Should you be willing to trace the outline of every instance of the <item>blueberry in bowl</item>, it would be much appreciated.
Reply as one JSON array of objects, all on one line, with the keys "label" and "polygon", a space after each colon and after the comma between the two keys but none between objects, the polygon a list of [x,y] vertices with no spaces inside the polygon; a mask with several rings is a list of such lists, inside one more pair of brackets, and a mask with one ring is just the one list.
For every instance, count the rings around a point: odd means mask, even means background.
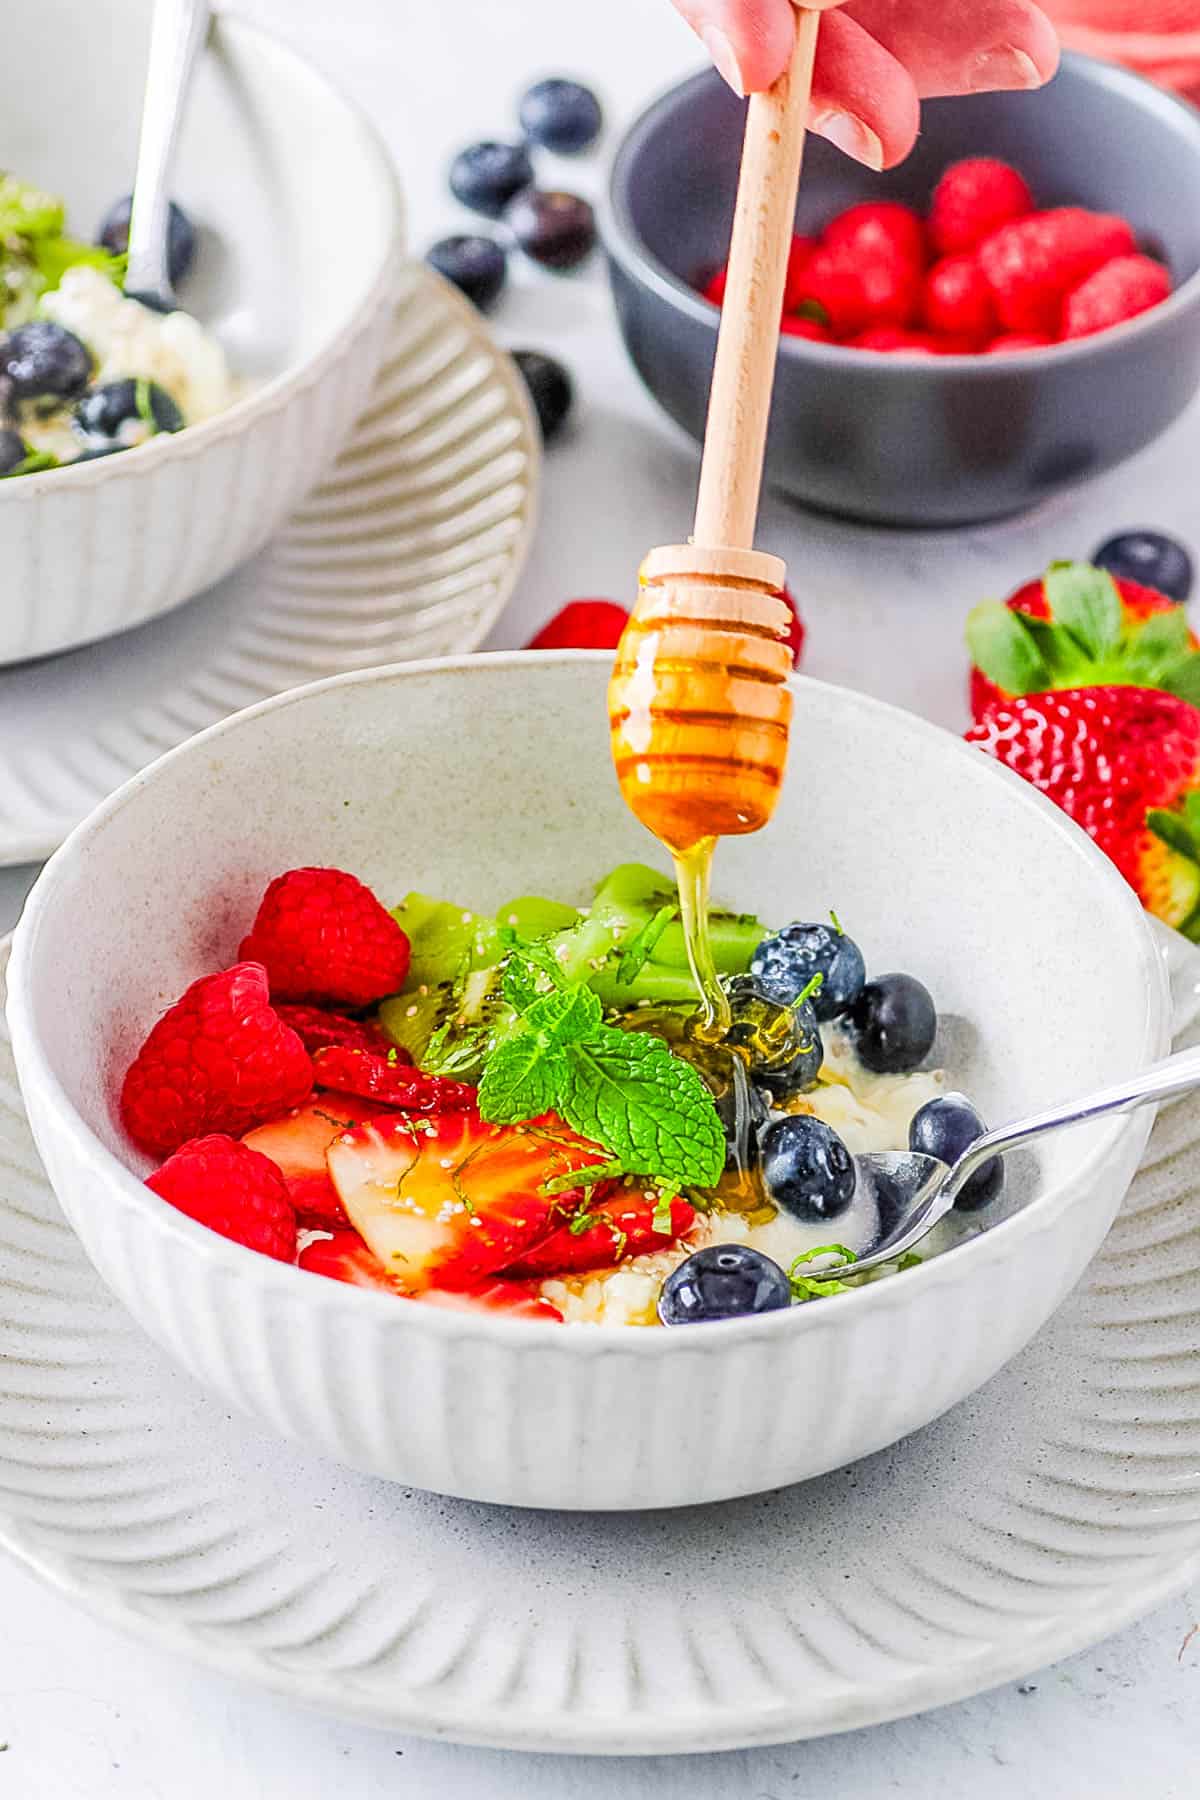
[{"label": "blueberry in bowl", "polygon": [[[172,286],[177,287],[185,281],[193,266],[196,254],[196,230],[186,211],[174,200],[170,200],[168,216],[168,273]],[[126,194],[113,203],[99,226],[96,242],[117,257],[128,252],[130,222],[132,210],[132,195]]]}]

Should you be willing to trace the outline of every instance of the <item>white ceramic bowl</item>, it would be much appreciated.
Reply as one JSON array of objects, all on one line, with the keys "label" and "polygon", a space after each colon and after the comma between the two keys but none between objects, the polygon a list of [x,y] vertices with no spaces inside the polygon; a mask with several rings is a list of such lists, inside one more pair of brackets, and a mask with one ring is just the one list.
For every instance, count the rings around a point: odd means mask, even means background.
[{"label": "white ceramic bowl", "polygon": [[[213,584],[263,545],[333,459],[362,407],[384,352],[400,247],[400,207],[392,166],[371,126],[319,74],[273,38],[225,13],[217,18],[188,109],[174,190],[201,229],[197,262],[180,298],[224,343],[233,368],[254,383],[251,391],[224,415],[114,457],[0,483],[1,665],[75,646],[144,622]],[[4,19],[5,42],[20,52],[0,58],[0,166],[63,196],[75,235],[91,237],[112,201],[132,186],[151,0],[80,6],[77,0],[9,0]]]},{"label": "white ceramic bowl", "polygon": [[[20,1078],[36,1140],[61,1203],[101,1275],[158,1342],[231,1402],[317,1450],[412,1485],[504,1503],[577,1508],[636,1508],[714,1500],[800,1480],[894,1442],[962,1399],[1023,1346],[1074,1283],[1105,1234],[1136,1167],[1151,1123],[1145,1112],[1046,1141],[1030,1206],[922,1267],[859,1291],[766,1317],[669,1331],[564,1326],[448,1312],[337,1284],[246,1251],[178,1214],[147,1189],[114,1110],[122,1072],[151,1021],[196,976],[231,961],[266,881],[290,865],[329,862],[355,871],[389,898],[413,887],[489,909],[515,889],[580,899],[612,864],[657,851],[620,802],[608,757],[604,653],[510,654],[373,671],[302,689],[230,719],[157,762],[93,814],[50,862],[27,904],[11,960],[9,1016]],[[1133,1071],[1167,1047],[1167,981],[1132,891],[1079,831],[1017,779],[943,731],[857,694],[797,679],[791,773],[771,828],[720,849],[718,894],[775,922],[840,910],[877,970],[903,967],[926,979],[953,1025],[954,1074],[996,1120]]]}]

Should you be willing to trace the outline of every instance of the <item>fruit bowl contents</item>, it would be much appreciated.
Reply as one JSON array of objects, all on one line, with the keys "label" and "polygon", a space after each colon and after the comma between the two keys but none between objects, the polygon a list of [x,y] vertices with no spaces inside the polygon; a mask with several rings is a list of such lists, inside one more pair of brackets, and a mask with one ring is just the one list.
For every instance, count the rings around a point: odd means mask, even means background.
[{"label": "fruit bowl contents", "polygon": [[[0,478],[34,473],[127,450],[162,432],[173,433],[228,409],[237,395],[220,345],[199,322],[184,311],[162,314],[121,292],[130,211],[128,198],[116,203],[103,223],[96,246],[67,237],[63,203],[6,175],[0,178]],[[195,236],[188,217],[173,204],[170,217],[170,271],[173,281],[185,277],[194,258]]]},{"label": "fruit bowl contents", "polygon": [[[935,187],[926,216],[897,201],[859,202],[833,218],[818,238],[797,235],[793,240],[781,324],[783,334],[878,353],[998,355],[1048,347],[1102,332],[1160,304],[1173,290],[1165,264],[1140,247],[1133,227],[1123,218],[1074,206],[1039,209],[1022,174],[999,158],[975,157],[949,165]],[[699,282],[700,291],[718,308],[725,301],[725,267]]]},{"label": "fruit bowl contents", "polygon": [[[879,1239],[884,1203],[856,1179],[855,1152],[911,1146],[952,1161],[985,1127],[971,1103],[924,1067],[938,1028],[933,999],[910,974],[868,975],[861,951],[835,918],[768,931],[752,914],[712,913],[714,952],[733,1007],[733,1029],[719,1044],[704,1035],[671,883],[653,870],[629,863],[609,874],[586,909],[523,895],[488,917],[412,892],[391,912],[351,874],[325,868],[293,869],[270,883],[233,967],[200,977],[152,1028],[123,1078],[120,1114],[130,1139],[161,1162],[147,1184],[166,1201],[230,1238],[303,1269],[427,1305],[494,1311],[551,1322],[679,1326],[774,1310],[841,1290],[836,1265]],[[995,1200],[1002,1176],[994,1163],[979,1174],[960,1205],[971,1213]]]}]

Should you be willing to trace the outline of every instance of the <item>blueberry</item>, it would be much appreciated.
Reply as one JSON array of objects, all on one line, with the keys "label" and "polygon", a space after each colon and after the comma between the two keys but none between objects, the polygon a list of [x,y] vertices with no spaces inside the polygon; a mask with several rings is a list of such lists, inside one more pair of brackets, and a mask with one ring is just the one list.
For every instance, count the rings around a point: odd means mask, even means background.
[{"label": "blueberry", "polygon": [[516,350],[511,354],[524,379],[536,413],[544,442],[548,444],[559,434],[572,408],[574,396],[573,384],[564,366],[554,358],[534,350]]},{"label": "blueberry", "polygon": [[[196,242],[195,229],[188,216],[178,204],[172,201],[169,206],[168,239],[168,272],[171,283],[176,286],[185,279],[194,261]],[[100,226],[97,242],[116,256],[124,254],[128,248],[132,197],[127,194],[113,204]]]},{"label": "blueberry", "polygon": [[503,247],[492,238],[476,234],[461,234],[445,238],[433,244],[427,253],[426,260],[437,272],[452,283],[481,311],[487,311],[494,305],[505,285],[507,274],[507,261]]},{"label": "blueberry", "polygon": [[937,1015],[931,996],[920,982],[908,975],[894,973],[880,976],[865,986],[847,1014],[859,1059],[869,1071],[884,1074],[907,1073],[919,1066],[932,1047],[937,1031]]},{"label": "blueberry", "polygon": [[10,475],[25,459],[27,453],[25,444],[19,432],[9,429],[1,429],[0,434],[0,478]]},{"label": "blueberry", "polygon": [[769,1094],[779,1100],[785,1100],[808,1091],[815,1086],[824,1058],[824,1049],[816,1013],[809,1001],[790,1008],[794,1026],[796,1048],[791,1060],[784,1065],[761,1069],[757,1077]]},{"label": "blueberry", "polygon": [[1093,560],[1096,565],[1106,569],[1114,576],[1154,588],[1180,603],[1185,602],[1191,593],[1194,575],[1192,558],[1183,546],[1165,534],[1148,530],[1139,530],[1120,534],[1106,541],[1096,552]]},{"label": "blueberry", "polygon": [[772,999],[754,975],[744,974],[729,978],[723,984],[730,1006],[731,1020],[723,1042],[742,1052],[755,1079],[761,1079],[770,1072],[783,1077],[808,1046],[801,1021],[793,1009]]},{"label": "blueberry", "polygon": [[124,448],[160,432],[176,432],[183,428],[184,417],[172,397],[153,381],[124,378],[90,389],[77,403],[74,414],[75,423],[87,438],[100,441],[99,447]]},{"label": "blueberry", "polygon": [[[727,1171],[735,1170],[739,1163],[738,1086],[744,1087],[746,1116],[743,1121],[745,1142],[741,1146],[743,1154],[769,1118],[769,1102],[761,1089],[746,1077],[743,1082],[737,1083],[730,1067],[719,1079],[702,1071],[713,1095],[717,1113],[725,1133],[726,1145],[725,1167]],[[731,1065],[735,1058],[727,1057],[724,1062]]]},{"label": "blueberry", "polygon": [[0,341],[0,372],[11,381],[13,395],[20,400],[51,396],[59,398],[73,397],[86,387],[92,368],[91,354],[78,337],[55,322],[39,319],[18,327]]},{"label": "blueberry", "polygon": [[560,272],[572,270],[585,259],[595,245],[596,229],[593,209],[586,200],[564,191],[529,188],[517,195],[508,208],[505,217],[519,248],[541,266]]},{"label": "blueberry", "polygon": [[519,117],[521,126],[527,138],[555,152],[569,154],[581,152],[594,143],[602,130],[603,116],[599,102],[592,91],[576,81],[562,78],[553,78],[539,81],[527,91],[520,102]]},{"label": "blueberry", "polygon": [[792,1297],[788,1277],[780,1266],[757,1250],[743,1244],[707,1246],[692,1255],[669,1275],[663,1285],[658,1302],[658,1315],[663,1325],[670,1326],[707,1322],[767,1312],[790,1307]]},{"label": "blueberry", "polygon": [[810,999],[818,1019],[828,1021],[846,1011],[859,995],[865,983],[865,964],[858,946],[834,925],[796,922],[761,942],[749,966],[771,996],[785,1005],[795,1000],[817,973],[823,977],[821,988]]},{"label": "blueberry", "polygon": [[498,218],[517,194],[534,183],[533,166],[524,145],[485,141],[470,145],[454,158],[449,171],[449,185],[454,196],[464,205],[488,217]]},{"label": "blueberry", "polygon": [[[985,1132],[986,1126],[971,1102],[960,1093],[950,1093],[928,1101],[914,1116],[909,1127],[909,1148],[952,1165]],[[1003,1185],[1004,1175],[1002,1159],[997,1157],[984,1164],[968,1181],[954,1203],[960,1211],[975,1211],[995,1200]]]},{"label": "blueberry", "polygon": [[774,1120],[760,1136],[762,1179],[769,1198],[781,1209],[806,1222],[822,1222],[838,1218],[847,1210],[853,1200],[858,1176],[853,1157],[840,1137],[825,1122],[807,1115],[797,1114]]}]

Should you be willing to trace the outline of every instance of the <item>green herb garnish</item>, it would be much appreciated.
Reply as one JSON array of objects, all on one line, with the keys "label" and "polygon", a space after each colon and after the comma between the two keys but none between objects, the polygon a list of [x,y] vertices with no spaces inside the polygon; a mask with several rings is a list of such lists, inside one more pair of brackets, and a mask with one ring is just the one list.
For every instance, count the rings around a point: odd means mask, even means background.
[{"label": "green herb garnish", "polygon": [[662,905],[637,932],[622,952],[616,968],[616,980],[622,984],[632,983],[641,972],[668,927],[679,913],[678,903],[671,902]]},{"label": "green herb garnish", "polygon": [[[788,1276],[794,1298],[800,1301],[851,1291],[848,1284],[837,1279],[836,1268],[855,1261],[853,1253],[844,1246],[834,1244],[814,1248],[795,1257],[789,1267]],[[839,1260],[825,1273],[804,1275],[799,1272],[803,1266],[825,1257],[835,1257]]]}]

